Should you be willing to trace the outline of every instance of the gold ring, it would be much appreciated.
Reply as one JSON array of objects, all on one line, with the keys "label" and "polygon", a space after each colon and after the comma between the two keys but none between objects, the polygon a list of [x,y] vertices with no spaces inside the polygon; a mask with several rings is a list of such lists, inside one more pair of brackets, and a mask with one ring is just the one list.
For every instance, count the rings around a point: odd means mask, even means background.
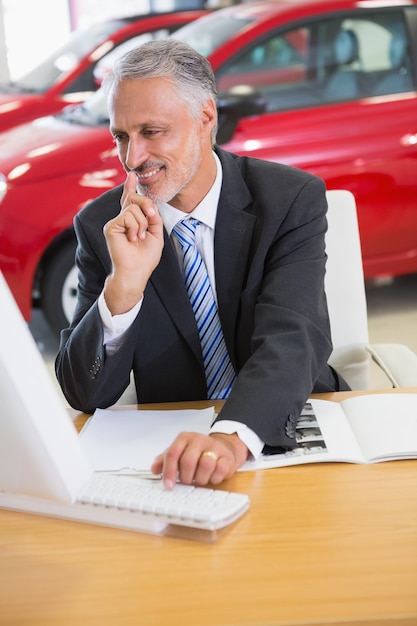
[{"label": "gold ring", "polygon": [[219,457],[218,456],[214,451],[208,450],[210,451],[207,451],[203,452],[201,456],[204,457],[204,456],[208,456],[212,458],[216,461],[217,461]]}]

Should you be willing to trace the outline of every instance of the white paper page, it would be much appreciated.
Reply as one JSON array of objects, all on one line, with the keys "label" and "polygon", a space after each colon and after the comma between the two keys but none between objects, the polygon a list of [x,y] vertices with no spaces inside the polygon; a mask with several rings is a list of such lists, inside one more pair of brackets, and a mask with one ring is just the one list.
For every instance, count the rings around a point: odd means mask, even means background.
[{"label": "white paper page", "polygon": [[118,470],[122,468],[131,467],[141,471],[149,471],[152,463],[157,455],[164,451],[181,431],[189,431],[207,434],[215,416],[214,407],[200,410],[137,410],[97,409],[80,433],[80,439],[94,470]]},{"label": "white paper page", "polygon": [[369,461],[386,459],[417,458],[417,394],[399,394],[379,394],[353,397],[342,402],[346,414],[356,437],[360,442],[365,455]]},{"label": "white paper page", "polygon": [[256,461],[249,461],[242,466],[241,470],[263,469],[278,467],[284,467],[308,463],[329,462],[343,462],[364,463],[365,459],[362,451],[352,431],[342,407],[338,402],[310,399],[307,404],[311,404],[312,411],[306,411],[304,419],[301,415],[297,425],[297,434],[300,446],[292,451],[282,454],[268,456],[264,455]]}]

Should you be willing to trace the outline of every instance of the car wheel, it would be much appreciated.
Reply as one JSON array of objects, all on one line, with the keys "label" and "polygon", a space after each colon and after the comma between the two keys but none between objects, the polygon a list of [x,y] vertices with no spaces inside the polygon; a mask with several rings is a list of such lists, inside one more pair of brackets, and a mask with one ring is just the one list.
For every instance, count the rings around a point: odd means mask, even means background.
[{"label": "car wheel", "polygon": [[78,276],[77,269],[75,265],[75,253],[76,243],[71,241],[63,246],[57,254],[50,259],[46,268],[42,282],[41,299],[41,307],[47,320],[55,333],[59,334],[61,330],[69,325],[75,308],[77,297]]}]

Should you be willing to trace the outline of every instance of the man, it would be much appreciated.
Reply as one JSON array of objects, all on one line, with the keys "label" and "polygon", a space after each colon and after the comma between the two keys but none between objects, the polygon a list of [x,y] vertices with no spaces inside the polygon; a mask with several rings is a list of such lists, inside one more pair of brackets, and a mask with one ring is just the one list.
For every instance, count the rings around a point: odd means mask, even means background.
[{"label": "man", "polygon": [[[125,185],[106,193],[83,209],[74,221],[78,241],[79,297],[71,327],[63,331],[56,366],[57,376],[70,405],[87,412],[116,403],[134,373],[138,402],[163,402],[223,397],[227,400],[208,436],[183,432],[155,461],[151,470],[162,473],[166,487],[171,487],[178,477],[183,483],[217,484],[234,473],[250,455],[258,456],[265,445],[287,449],[295,446],[295,425],[300,411],[311,392],[337,391],[348,386],[327,364],[331,342],[324,288],[326,209],[324,182],[297,169],[229,154],[214,146],[217,124],[215,80],[208,61],[186,45],[173,40],[148,43],[126,54],[116,65],[109,89],[110,128],[127,175]],[[193,253],[197,255],[191,264],[205,274],[205,287],[191,295],[193,307],[203,291],[216,303],[208,308],[221,319],[222,332],[200,330],[199,312],[194,313],[185,283],[194,272],[185,266]],[[207,334],[223,343],[211,360],[211,366],[206,363]],[[208,379],[221,374],[221,383]],[[195,236],[196,246],[186,240]]]}]

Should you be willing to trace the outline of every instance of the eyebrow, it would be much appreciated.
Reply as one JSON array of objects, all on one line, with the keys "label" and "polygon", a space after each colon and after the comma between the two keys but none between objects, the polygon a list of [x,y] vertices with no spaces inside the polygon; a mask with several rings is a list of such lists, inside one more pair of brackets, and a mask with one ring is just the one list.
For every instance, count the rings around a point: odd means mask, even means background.
[{"label": "eyebrow", "polygon": [[[133,131],[141,131],[149,127],[157,126],[163,128],[167,128],[170,124],[169,120],[149,120],[145,122],[137,125],[133,127]],[[109,128],[111,133],[113,134],[117,133],[126,134],[126,131],[120,128],[110,126]]]}]

